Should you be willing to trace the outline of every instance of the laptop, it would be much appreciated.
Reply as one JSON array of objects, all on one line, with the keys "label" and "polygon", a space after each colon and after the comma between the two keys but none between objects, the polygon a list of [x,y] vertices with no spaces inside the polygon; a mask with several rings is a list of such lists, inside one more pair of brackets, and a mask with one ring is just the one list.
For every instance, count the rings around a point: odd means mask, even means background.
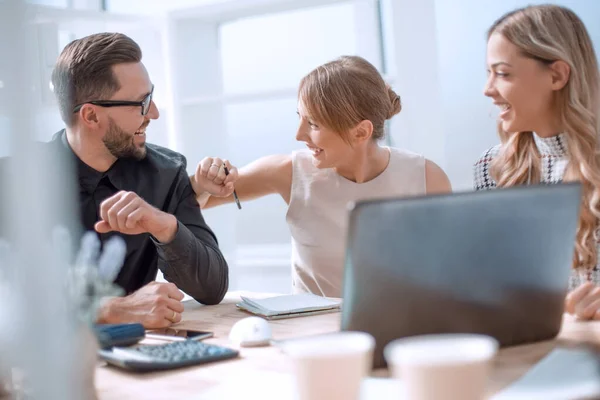
[{"label": "laptop", "polygon": [[535,185],[475,192],[407,198],[364,201],[354,204],[350,211],[343,287],[342,330],[367,332],[375,336],[374,367],[384,367],[383,348],[393,339],[424,334],[449,333],[476,333],[494,336],[502,347],[549,339],[557,335],[561,326],[563,309],[573,257],[581,194],[579,182],[551,185]]}]

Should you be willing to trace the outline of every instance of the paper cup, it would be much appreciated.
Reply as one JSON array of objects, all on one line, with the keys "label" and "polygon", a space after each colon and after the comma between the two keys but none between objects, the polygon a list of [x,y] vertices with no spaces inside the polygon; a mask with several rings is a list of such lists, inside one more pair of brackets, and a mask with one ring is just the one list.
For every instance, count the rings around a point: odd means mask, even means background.
[{"label": "paper cup", "polygon": [[497,352],[499,343],[491,337],[482,335],[460,334],[443,334],[441,335],[426,335],[400,339],[391,342],[384,348],[384,355],[388,364],[392,377],[402,379],[406,398],[413,400],[480,400],[485,398],[491,361]]},{"label": "paper cup", "polygon": [[355,400],[359,398],[361,382],[370,370],[375,342],[374,338],[369,334],[360,332],[341,332],[337,333],[293,340],[283,344],[283,350],[293,359],[298,396],[298,400]]}]

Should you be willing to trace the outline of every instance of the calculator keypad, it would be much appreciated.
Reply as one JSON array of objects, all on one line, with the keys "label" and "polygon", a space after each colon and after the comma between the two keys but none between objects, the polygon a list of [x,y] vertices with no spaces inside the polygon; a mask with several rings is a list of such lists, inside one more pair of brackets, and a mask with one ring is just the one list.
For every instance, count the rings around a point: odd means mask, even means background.
[{"label": "calculator keypad", "polygon": [[106,361],[111,364],[128,369],[140,371],[152,371],[170,369],[212,362],[234,358],[240,353],[236,350],[192,340],[185,340],[159,345],[142,345],[134,348],[116,349],[116,348],[111,351],[100,350],[99,355]]},{"label": "calculator keypad", "polygon": [[191,340],[187,340],[161,345],[146,345],[137,347],[135,350],[143,354],[165,362],[178,362],[216,356],[223,354],[230,353],[232,350],[222,347]]}]

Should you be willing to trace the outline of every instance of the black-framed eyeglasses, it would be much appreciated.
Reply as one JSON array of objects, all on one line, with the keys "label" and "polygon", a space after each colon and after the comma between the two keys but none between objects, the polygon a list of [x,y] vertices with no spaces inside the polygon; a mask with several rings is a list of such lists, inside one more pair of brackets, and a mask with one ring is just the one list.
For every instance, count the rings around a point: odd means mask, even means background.
[{"label": "black-framed eyeglasses", "polygon": [[110,107],[133,106],[141,106],[141,115],[145,116],[148,114],[152,101],[154,86],[154,84],[149,94],[141,101],[102,100],[98,100],[88,101],[80,104],[74,107],[73,113],[78,113],[84,104],[90,104],[99,106],[104,107]]}]

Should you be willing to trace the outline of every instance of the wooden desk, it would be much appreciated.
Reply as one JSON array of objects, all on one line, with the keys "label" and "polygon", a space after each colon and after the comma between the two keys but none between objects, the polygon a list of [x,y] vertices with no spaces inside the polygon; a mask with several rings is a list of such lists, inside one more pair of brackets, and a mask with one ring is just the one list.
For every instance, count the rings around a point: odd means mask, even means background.
[{"label": "wooden desk", "polygon": [[[240,348],[241,358],[207,365],[165,372],[145,374],[128,373],[118,369],[102,365],[97,368],[96,382],[99,398],[124,400],[131,399],[188,399],[213,389],[219,385],[235,385],[237,378],[250,371],[254,373],[258,371],[287,373],[291,373],[291,364],[285,355],[276,347]],[[492,392],[500,390],[522,375],[556,346],[572,346],[584,343],[590,343],[600,347],[600,322],[580,322],[566,315],[562,330],[557,340],[502,349],[496,359],[492,377]],[[232,347],[228,340],[229,330],[235,322],[250,315],[237,309],[234,304],[239,301],[239,296],[245,294],[251,297],[268,297],[268,294],[246,293],[228,293],[222,304],[215,306],[203,306],[196,303],[186,303],[186,310],[183,314],[183,321],[177,326],[184,328],[213,331],[216,337],[206,342]],[[323,315],[271,321],[273,336],[276,340],[338,331],[341,313]],[[386,371],[374,371],[374,376],[386,376]]]}]

